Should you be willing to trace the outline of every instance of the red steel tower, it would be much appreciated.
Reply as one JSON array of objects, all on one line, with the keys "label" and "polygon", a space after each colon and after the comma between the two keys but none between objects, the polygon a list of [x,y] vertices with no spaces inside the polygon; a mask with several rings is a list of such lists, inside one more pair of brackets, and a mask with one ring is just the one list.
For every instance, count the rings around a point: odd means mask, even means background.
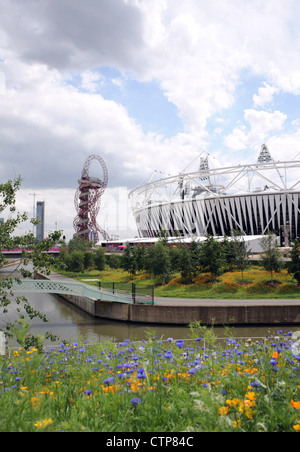
[{"label": "red steel tower", "polygon": [[[96,220],[100,209],[101,198],[108,184],[108,173],[106,165],[101,156],[93,155],[86,160],[82,171],[81,178],[78,182],[79,186],[76,192],[74,202],[77,213],[73,223],[75,231],[74,237],[80,236],[87,241],[99,242],[99,233],[103,236],[104,240],[109,240],[109,235],[98,225]],[[91,163],[93,160],[97,160],[101,166],[103,174],[103,180],[95,177],[90,177],[89,172]]]}]

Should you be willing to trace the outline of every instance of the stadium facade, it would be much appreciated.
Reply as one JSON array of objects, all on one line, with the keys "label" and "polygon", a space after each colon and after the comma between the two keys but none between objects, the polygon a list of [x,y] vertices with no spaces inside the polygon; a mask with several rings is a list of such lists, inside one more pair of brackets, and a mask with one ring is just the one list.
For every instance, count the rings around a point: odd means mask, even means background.
[{"label": "stadium facade", "polygon": [[194,172],[185,172],[179,175],[150,182],[133,190],[129,195],[133,212],[140,238],[153,238],[159,236],[161,231],[165,231],[169,237],[203,237],[209,234],[215,236],[230,236],[233,230],[240,230],[244,236],[261,236],[270,231],[279,236],[291,239],[299,237],[300,233],[300,185],[299,174],[300,160],[284,161],[274,161],[266,145],[262,145],[256,164],[244,164],[223,168],[212,168],[209,155],[199,156],[199,170]]}]

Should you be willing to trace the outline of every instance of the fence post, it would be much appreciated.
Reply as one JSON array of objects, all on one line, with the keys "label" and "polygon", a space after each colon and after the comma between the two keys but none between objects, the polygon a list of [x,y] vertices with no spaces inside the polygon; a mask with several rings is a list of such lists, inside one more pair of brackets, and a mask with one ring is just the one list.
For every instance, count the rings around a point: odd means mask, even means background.
[{"label": "fence post", "polygon": [[113,295],[115,292],[115,282],[113,282]]},{"label": "fence post", "polygon": [[133,304],[137,303],[136,302],[136,286],[133,282],[132,285],[132,296]]},{"label": "fence post", "polygon": [[99,290],[101,290],[101,280],[100,282],[99,280],[98,285]]},{"label": "fence post", "polygon": [[156,286],[152,285],[152,307],[154,304],[154,291],[155,287]]}]

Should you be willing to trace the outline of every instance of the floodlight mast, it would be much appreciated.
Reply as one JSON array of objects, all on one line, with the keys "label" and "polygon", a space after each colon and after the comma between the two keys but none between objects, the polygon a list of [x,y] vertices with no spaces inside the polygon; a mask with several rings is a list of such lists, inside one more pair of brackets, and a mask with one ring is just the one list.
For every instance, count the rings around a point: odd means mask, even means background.
[{"label": "floodlight mast", "polygon": [[[99,242],[99,232],[102,236],[105,241],[110,239],[109,234],[99,226],[97,222],[97,218],[100,208],[101,202],[101,198],[104,193],[108,183],[108,171],[104,160],[99,155],[91,155],[86,161],[83,168],[78,188],[75,194],[74,202],[77,213],[73,223],[75,231],[74,237],[80,236],[87,241]],[[90,177],[89,173],[91,162],[94,160],[98,161],[101,166],[103,174],[103,180],[96,177]]]}]

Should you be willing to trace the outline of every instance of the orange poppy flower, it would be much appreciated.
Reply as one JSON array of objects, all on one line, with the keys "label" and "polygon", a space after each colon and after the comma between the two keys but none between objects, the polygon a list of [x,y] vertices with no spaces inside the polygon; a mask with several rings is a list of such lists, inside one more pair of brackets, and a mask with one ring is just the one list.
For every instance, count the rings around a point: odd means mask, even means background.
[{"label": "orange poppy flower", "polygon": [[292,399],[290,403],[290,404],[292,407],[297,409],[300,410],[300,401],[297,401],[297,402]]}]

